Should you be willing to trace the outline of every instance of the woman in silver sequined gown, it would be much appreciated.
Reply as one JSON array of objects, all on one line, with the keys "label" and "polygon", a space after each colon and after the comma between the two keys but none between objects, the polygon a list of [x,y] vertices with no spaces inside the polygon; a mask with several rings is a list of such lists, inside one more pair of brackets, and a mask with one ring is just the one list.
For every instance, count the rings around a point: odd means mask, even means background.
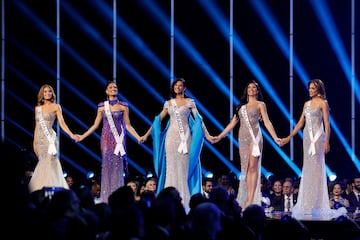
[{"label": "woman in silver sequined gown", "polygon": [[[157,192],[160,192],[164,187],[173,186],[179,191],[185,210],[189,210],[189,203],[191,195],[195,193],[201,192],[202,179],[201,176],[201,168],[199,156],[202,146],[202,141],[200,138],[198,146],[193,146],[194,142],[194,132],[199,130],[205,132],[200,134],[205,134],[206,139],[212,143],[213,137],[209,135],[200,115],[198,113],[194,100],[185,95],[186,88],[184,79],[178,78],[172,84],[170,91],[171,99],[165,102],[161,112],[148,131],[144,136],[146,140],[151,133],[154,143],[159,136],[165,133],[164,140],[164,152],[154,144],[154,159],[155,169],[159,179]],[[155,133],[157,126],[167,115],[170,117],[167,127],[160,135]],[[193,131],[191,128],[191,119],[198,120],[199,124]],[[181,135],[183,132],[185,139],[183,148],[180,147],[182,143]],[[197,147],[197,153],[193,153]]]},{"label": "woman in silver sequined gown", "polygon": [[329,142],[330,136],[329,109],[328,103],[326,99],[325,88],[323,82],[319,79],[314,79],[309,81],[308,86],[309,90],[310,100],[305,102],[303,110],[300,119],[289,136],[282,140],[282,144],[288,143],[291,138],[304,126],[303,133],[303,159],[302,176],[300,182],[297,202],[292,210],[292,216],[301,220],[328,220],[346,214],[346,208],[330,209],[329,196],[325,165],[325,154],[329,152],[330,148]]},{"label": "woman in silver sequined gown", "polygon": [[[280,140],[278,137],[268,116],[265,103],[262,101],[262,96],[260,88],[257,82],[253,80],[248,83],[244,91],[239,104],[236,109],[236,113],[233,117],[231,121],[217,137],[217,141],[223,138],[240,122],[240,125],[238,135],[241,172],[239,187],[237,197],[240,206],[244,209],[251,204],[256,204],[261,206],[262,193],[261,192],[261,164],[263,144],[263,139],[260,126],[260,121],[263,121],[266,128],[276,143],[280,145]],[[253,133],[255,141],[253,139],[252,133]]]},{"label": "woman in silver sequined gown", "polygon": [[[56,97],[53,89],[50,85],[46,84],[39,89],[37,100],[37,105],[35,108],[35,126],[33,143],[33,147],[35,154],[39,159],[29,183],[29,191],[32,192],[40,190],[44,187],[59,187],[68,189],[69,187],[64,178],[63,171],[58,156],[57,150],[58,144],[58,140],[55,132],[52,127],[56,118],[60,125],[61,129],[69,135],[74,140],[78,139],[69,129],[65,122],[62,113],[61,105],[56,104]],[[50,143],[48,137],[54,139],[54,145],[55,147],[52,153],[49,150]],[[41,120],[43,124],[39,124]],[[41,113],[42,118],[39,117]]]}]

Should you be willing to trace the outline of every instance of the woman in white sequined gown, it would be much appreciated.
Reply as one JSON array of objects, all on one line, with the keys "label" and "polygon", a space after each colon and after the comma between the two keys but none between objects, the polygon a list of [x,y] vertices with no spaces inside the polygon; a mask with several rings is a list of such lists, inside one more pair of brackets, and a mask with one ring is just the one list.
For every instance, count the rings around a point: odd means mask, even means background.
[{"label": "woman in white sequined gown", "polygon": [[33,143],[33,147],[35,154],[39,159],[29,183],[29,191],[32,192],[40,190],[44,187],[52,187],[69,188],[63,175],[63,171],[58,156],[57,150],[58,144],[58,140],[55,132],[52,127],[56,118],[60,125],[61,129],[69,135],[74,140],[79,139],[70,131],[63,118],[61,106],[56,103],[56,97],[53,89],[50,85],[44,84],[39,90],[37,98],[37,105],[35,108],[35,126]]},{"label": "woman in white sequined gown", "polygon": [[[179,191],[185,209],[188,210],[190,198],[193,194],[201,192],[202,182],[200,158],[199,158],[202,147],[204,135],[208,141],[212,142],[213,138],[208,132],[197,110],[196,105],[193,99],[189,98],[185,95],[186,88],[184,79],[178,78],[172,84],[170,91],[171,99],[166,101],[160,114],[156,117],[154,122],[148,131],[144,136],[145,141],[151,133],[152,134],[154,150],[154,166],[158,179],[157,193],[159,193],[164,187],[173,186]],[[161,122],[168,114],[170,118],[165,130],[161,130]]]},{"label": "woman in white sequined gown", "polygon": [[216,142],[223,138],[240,122],[240,125],[238,135],[241,172],[239,187],[237,197],[240,206],[244,209],[251,204],[256,204],[261,206],[262,195],[261,190],[261,164],[263,145],[263,138],[261,133],[260,122],[262,120],[266,128],[276,143],[280,145],[280,140],[277,135],[269,118],[265,104],[262,100],[262,96],[260,87],[256,81],[252,80],[247,85],[244,91],[239,104],[236,109],[236,112],[231,121],[216,138]]},{"label": "woman in white sequined gown", "polygon": [[310,100],[305,102],[302,114],[298,122],[288,137],[282,139],[282,145],[288,143],[292,137],[296,135],[299,130],[304,126],[303,133],[303,159],[302,176],[300,182],[297,202],[292,210],[292,217],[302,220],[328,220],[346,214],[346,208],[330,209],[329,196],[325,165],[325,154],[329,152],[330,148],[329,142],[330,136],[329,107],[326,97],[324,83],[319,79],[312,79],[308,84]]}]

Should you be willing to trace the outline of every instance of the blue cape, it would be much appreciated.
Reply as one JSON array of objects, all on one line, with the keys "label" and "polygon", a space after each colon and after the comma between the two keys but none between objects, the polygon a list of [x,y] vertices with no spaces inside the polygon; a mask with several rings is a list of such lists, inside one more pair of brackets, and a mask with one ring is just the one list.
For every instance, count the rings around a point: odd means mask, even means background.
[{"label": "blue cape", "polygon": [[[201,193],[202,189],[202,179],[200,157],[205,135],[202,126],[202,118],[198,112],[194,119],[190,113],[189,120],[189,125],[192,138],[189,151],[189,167],[187,180],[191,197],[196,193]],[[165,142],[165,138],[169,125],[169,121],[168,121],[164,130],[161,130],[161,126],[160,115],[157,115],[154,120],[151,133],[153,141],[153,157],[154,167],[156,174],[158,178],[158,182],[157,191],[158,193],[164,188],[166,175],[166,163]]]}]

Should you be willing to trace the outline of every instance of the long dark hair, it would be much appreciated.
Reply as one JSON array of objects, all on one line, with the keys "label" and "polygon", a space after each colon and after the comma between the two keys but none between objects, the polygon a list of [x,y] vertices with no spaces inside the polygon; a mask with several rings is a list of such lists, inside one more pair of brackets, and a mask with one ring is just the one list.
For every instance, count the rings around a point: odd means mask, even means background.
[{"label": "long dark hair", "polygon": [[260,86],[255,80],[252,80],[247,83],[245,89],[244,87],[243,93],[241,97],[239,105],[236,107],[236,111],[235,111],[237,116],[238,116],[239,118],[238,113],[242,105],[244,105],[248,103],[248,98],[247,89],[250,84],[255,84],[256,87],[258,92],[257,95],[257,100],[262,101],[263,101],[263,97]]},{"label": "long dark hair", "polygon": [[[176,97],[176,93],[174,91],[174,87],[176,83],[180,81],[182,82],[184,87],[186,88],[186,83],[184,78],[176,78],[171,85],[170,92],[170,98],[174,98]],[[184,98],[187,98],[188,97],[185,93],[184,91]]]}]

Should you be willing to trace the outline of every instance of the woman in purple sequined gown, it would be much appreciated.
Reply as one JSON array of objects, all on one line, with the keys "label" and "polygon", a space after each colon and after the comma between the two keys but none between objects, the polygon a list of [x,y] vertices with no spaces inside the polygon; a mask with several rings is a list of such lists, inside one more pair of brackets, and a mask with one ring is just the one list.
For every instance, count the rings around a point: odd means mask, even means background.
[{"label": "woman in purple sequined gown", "polygon": [[99,126],[101,122],[103,123],[100,143],[102,159],[101,182],[101,192],[100,196],[102,202],[108,202],[108,198],[111,194],[113,192],[120,187],[125,185],[124,178],[126,159],[126,131],[128,132],[137,139],[138,143],[142,143],[141,138],[131,124],[129,117],[129,108],[126,102],[119,101],[117,97],[118,91],[116,83],[112,81],[109,81],[106,86],[107,101],[101,102],[98,105],[97,115],[93,124],[84,134],[80,135],[80,141],[81,141],[95,131]]},{"label": "woman in purple sequined gown", "polygon": [[53,89],[50,85],[46,84],[40,88],[37,99],[37,105],[35,108],[35,125],[33,145],[34,152],[38,159],[38,162],[34,170],[34,172],[29,183],[29,191],[32,192],[40,190],[44,187],[59,187],[68,189],[69,187],[64,178],[61,164],[59,160],[57,151],[58,145],[58,139],[55,132],[52,127],[56,118],[62,130],[68,134],[72,139],[76,140],[77,138],[70,130],[65,122],[62,113],[61,105],[56,104],[56,97]]},{"label": "woman in purple sequined gown", "polygon": [[346,214],[346,209],[343,207],[336,210],[330,208],[328,188],[325,165],[325,154],[329,152],[330,148],[329,140],[330,136],[329,107],[326,97],[324,83],[319,79],[312,79],[308,84],[310,100],[305,102],[302,113],[298,122],[288,137],[281,140],[281,145],[288,143],[292,137],[296,135],[299,130],[305,125],[303,132],[303,159],[302,176],[300,182],[297,202],[292,210],[292,216],[301,220],[328,220]]},{"label": "woman in purple sequined gown", "polygon": [[276,143],[280,144],[280,140],[277,135],[269,118],[265,104],[262,100],[262,96],[260,88],[257,82],[253,80],[248,83],[244,91],[239,104],[236,109],[236,112],[231,121],[217,137],[217,141],[223,138],[240,122],[240,125],[238,135],[241,172],[239,187],[237,197],[239,204],[243,209],[252,204],[256,204],[261,206],[262,195],[261,190],[261,164],[263,145],[263,138],[261,133],[260,122],[262,120],[266,128]]}]

